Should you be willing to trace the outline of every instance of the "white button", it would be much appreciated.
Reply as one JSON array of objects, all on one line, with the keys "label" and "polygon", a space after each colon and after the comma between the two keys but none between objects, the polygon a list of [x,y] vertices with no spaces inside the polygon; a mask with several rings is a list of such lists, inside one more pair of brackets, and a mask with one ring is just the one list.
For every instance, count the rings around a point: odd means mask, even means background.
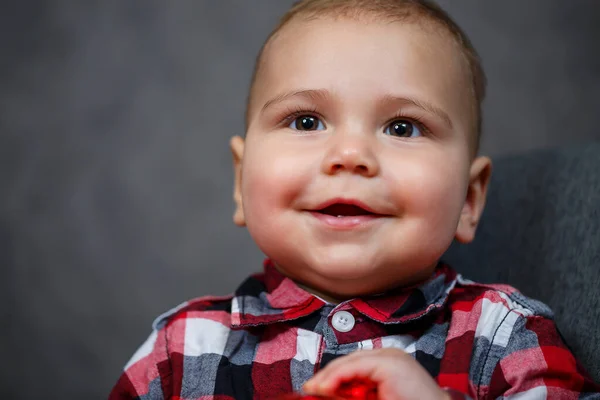
[{"label": "white button", "polygon": [[348,332],[354,327],[355,323],[355,319],[351,313],[346,311],[338,311],[333,315],[332,322],[333,327],[338,331],[343,332]]}]

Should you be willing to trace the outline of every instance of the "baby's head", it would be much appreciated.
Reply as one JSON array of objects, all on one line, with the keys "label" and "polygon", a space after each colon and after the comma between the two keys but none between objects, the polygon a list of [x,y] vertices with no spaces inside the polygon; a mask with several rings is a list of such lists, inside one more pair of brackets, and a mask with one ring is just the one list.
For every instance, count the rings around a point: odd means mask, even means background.
[{"label": "baby's head", "polygon": [[236,137],[230,141],[234,157],[236,210],[233,221],[246,227],[261,250],[272,259],[281,272],[319,293],[340,299],[385,291],[391,287],[415,284],[429,276],[454,238],[462,242],[472,241],[482,211],[491,168],[489,158],[476,157],[481,123],[481,103],[486,83],[478,58],[465,35],[442,10],[422,0],[305,0],[292,7],[267,41],[258,58],[248,101],[246,138]]}]

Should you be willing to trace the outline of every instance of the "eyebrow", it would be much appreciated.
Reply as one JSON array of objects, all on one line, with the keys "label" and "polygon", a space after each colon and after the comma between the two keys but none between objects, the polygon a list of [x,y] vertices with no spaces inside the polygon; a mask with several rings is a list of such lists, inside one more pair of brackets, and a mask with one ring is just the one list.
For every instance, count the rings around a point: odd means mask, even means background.
[{"label": "eyebrow", "polygon": [[290,98],[295,97],[303,97],[309,100],[315,101],[320,100],[327,100],[330,96],[328,91],[323,89],[307,89],[305,90],[299,90],[283,93],[266,102],[263,106],[261,112],[263,112],[269,107],[275,104],[280,103]]},{"label": "eyebrow", "polygon": [[390,95],[385,95],[381,101],[383,103],[391,102],[414,106],[426,112],[434,115],[441,119],[451,130],[453,127],[452,121],[446,112],[441,109],[433,104],[423,100],[407,97],[401,97]]},{"label": "eyebrow", "polygon": [[[385,103],[394,103],[413,106],[438,117],[451,129],[453,128],[452,121],[446,112],[445,112],[440,108],[429,102],[423,100],[407,97],[396,96],[388,94],[384,96],[379,101],[380,104]],[[299,90],[282,93],[267,101],[262,108],[261,113],[274,104],[280,103],[290,98],[297,97],[303,97],[309,100],[315,101],[328,99],[330,95],[328,91],[324,89],[306,89],[304,90]]]}]

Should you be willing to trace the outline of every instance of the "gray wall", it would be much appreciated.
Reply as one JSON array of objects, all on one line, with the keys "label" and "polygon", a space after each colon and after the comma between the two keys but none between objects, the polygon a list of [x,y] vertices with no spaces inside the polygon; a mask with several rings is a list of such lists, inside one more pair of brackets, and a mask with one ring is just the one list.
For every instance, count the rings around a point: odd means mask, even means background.
[{"label": "gray wall", "polygon": [[[152,317],[188,298],[209,293],[224,294],[232,290],[245,275],[260,268],[261,257],[245,231],[232,226],[231,171],[227,141],[231,135],[243,133],[243,108],[253,59],[267,33],[291,1],[203,0],[171,1],[67,0],[57,1],[2,2],[0,9],[0,240],[1,287],[0,398],[27,399],[50,395],[54,398],[104,398],[128,358],[149,332]],[[482,55],[490,80],[482,151],[494,156],[536,148],[599,139],[600,81],[600,55],[595,38],[600,37],[600,3],[595,0],[446,0],[442,2],[468,32]]]}]

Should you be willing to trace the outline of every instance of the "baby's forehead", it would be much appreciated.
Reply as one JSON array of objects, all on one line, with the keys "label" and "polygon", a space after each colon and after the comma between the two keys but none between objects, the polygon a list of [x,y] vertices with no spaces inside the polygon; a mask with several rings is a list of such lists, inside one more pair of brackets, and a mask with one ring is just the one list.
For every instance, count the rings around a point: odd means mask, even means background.
[{"label": "baby's forehead", "polygon": [[407,35],[425,35],[437,38],[435,43],[428,42],[427,47],[430,52],[445,52],[449,50],[461,58],[463,51],[459,43],[447,27],[429,17],[417,16],[401,20],[389,19],[382,20],[372,16],[340,17],[333,17],[325,15],[317,18],[304,18],[300,16],[290,20],[273,33],[265,43],[257,58],[256,67],[260,68],[271,61],[269,55],[281,49],[277,46],[283,40],[287,40],[286,45],[293,41],[299,34],[324,23],[332,29],[320,32],[321,38],[326,40],[328,36],[336,34],[335,26],[349,33],[360,30],[366,26],[382,26],[391,28],[395,25],[411,27],[411,32],[407,34],[406,32],[400,33],[391,29],[389,31],[390,37],[400,40],[407,40]]},{"label": "baby's forehead", "polygon": [[[415,74],[414,83],[420,78],[422,84],[426,86],[438,82],[444,86],[459,85],[464,87],[469,85],[468,67],[460,55],[460,48],[438,27],[411,20],[396,22],[397,26],[389,26],[390,22],[357,19],[323,18],[304,19],[299,18],[290,22],[271,37],[261,53],[251,88],[250,101],[255,100],[257,93],[277,91],[274,87],[284,86],[287,91],[299,89],[317,82],[328,84],[322,77],[331,72],[330,64],[335,64],[334,78],[353,75],[360,81],[371,79],[378,82],[385,82],[393,92],[394,77],[398,77],[400,70],[403,75]],[[356,64],[368,65],[357,73]],[[423,81],[423,77],[428,74],[435,79]],[[445,91],[457,91],[454,87]],[[249,104],[253,109],[255,104]]]},{"label": "baby's forehead", "polygon": [[[409,32],[400,32],[390,29],[390,38],[400,41],[406,41],[408,36],[427,36],[429,40],[421,48],[413,47],[403,47],[406,56],[410,57],[412,53],[425,50],[439,57],[441,62],[449,62],[441,58],[449,56],[458,62],[465,75],[469,75],[469,66],[463,54],[463,50],[456,39],[445,26],[429,17],[423,16],[417,16],[400,20],[390,18],[386,19],[376,18],[377,16],[367,14],[353,17],[325,16],[309,18],[298,16],[292,19],[275,31],[268,39],[261,50],[257,58],[250,88],[250,99],[254,89],[265,83],[258,78],[263,78],[263,72],[272,68],[276,69],[281,60],[277,55],[288,47],[293,46],[298,36],[309,31],[319,23],[331,21],[329,30],[319,30],[319,36],[313,42],[316,47],[319,42],[326,41],[330,36],[339,34],[334,28],[341,25],[334,22],[348,22],[339,28],[349,33],[371,25],[387,26],[394,24],[411,27]],[[370,43],[363,41],[354,45],[357,53],[362,51],[361,46],[368,46],[377,45],[377,39],[374,38]],[[381,54],[381,62],[385,62],[385,54]]]},{"label": "baby's forehead", "polygon": [[[378,19],[371,16],[355,18],[320,16],[309,18],[295,17],[274,31],[261,50],[257,59],[249,93],[246,111],[246,128],[248,129],[252,116],[262,105],[256,103],[257,94],[269,89],[272,83],[270,71],[285,71],[285,59],[280,56],[294,46],[296,40],[317,24],[325,22],[332,26],[336,26],[335,22],[349,22],[341,28],[350,32],[361,29],[368,24],[389,27],[391,40],[397,38],[399,43],[406,40],[406,35],[413,36],[425,35],[419,49],[404,48],[404,54],[409,56],[412,51],[426,51],[431,57],[428,64],[437,65],[444,76],[445,84],[454,84],[461,104],[467,104],[467,109],[463,109],[462,113],[469,116],[469,131],[473,131],[474,150],[477,151],[481,121],[481,102],[485,89],[485,77],[478,63],[478,56],[468,43],[460,42],[455,33],[449,27],[427,16],[417,16],[401,19]],[[319,32],[320,36],[313,38],[313,43],[326,42],[330,35],[340,34],[333,29]],[[369,46],[368,40],[355,45],[355,52],[360,55],[362,46]],[[410,27],[410,30],[399,31],[392,28],[396,25]],[[386,62],[385,53],[376,57],[382,62]],[[451,65],[456,66],[454,75],[450,70]],[[343,65],[338,72],[342,75],[345,73]],[[472,50],[472,55],[467,53]]]}]

